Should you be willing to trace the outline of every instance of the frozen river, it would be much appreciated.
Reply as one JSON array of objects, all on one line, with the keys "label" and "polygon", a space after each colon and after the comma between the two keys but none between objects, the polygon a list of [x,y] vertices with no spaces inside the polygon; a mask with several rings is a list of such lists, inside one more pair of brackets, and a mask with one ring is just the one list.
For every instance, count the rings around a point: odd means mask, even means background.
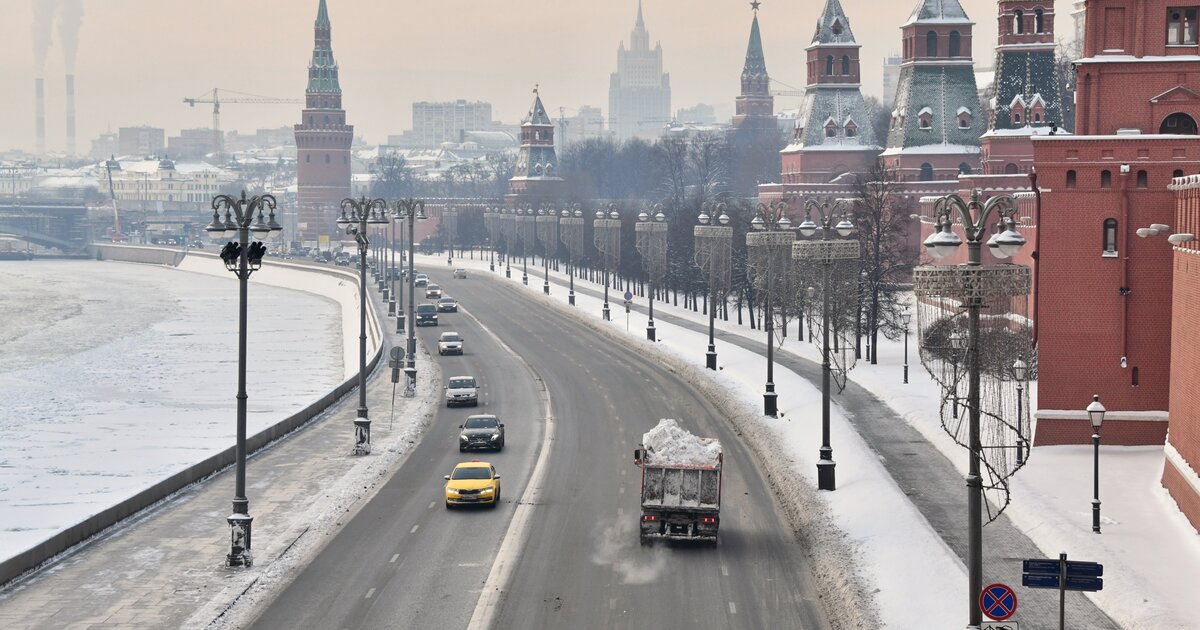
[{"label": "frozen river", "polygon": [[[233,275],[213,276],[164,267],[113,262],[71,261],[0,262],[0,559],[7,558],[174,473],[234,444],[237,379],[237,284]],[[248,434],[299,411],[334,388],[344,378],[342,307],[331,298],[254,283],[249,292]]]}]

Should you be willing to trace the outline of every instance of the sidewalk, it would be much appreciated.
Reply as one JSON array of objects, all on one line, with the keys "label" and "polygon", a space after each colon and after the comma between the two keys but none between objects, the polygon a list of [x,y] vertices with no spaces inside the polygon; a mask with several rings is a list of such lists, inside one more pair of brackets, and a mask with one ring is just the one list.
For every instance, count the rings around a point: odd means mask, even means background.
[{"label": "sidewalk", "polygon": [[[887,342],[880,350],[881,365],[859,363],[845,392],[833,400],[921,515],[961,560],[966,558],[965,481],[966,453],[943,433],[936,418],[937,390],[918,360],[915,342],[910,349],[910,385],[901,385],[901,344]],[[1064,456],[1038,448],[1014,484],[1014,502],[1004,516],[984,528],[985,580],[1010,584],[1019,591],[1021,609],[1017,616],[1024,628],[1057,627],[1057,592],[1020,588],[1020,560],[1027,558],[1057,557],[1058,551],[1067,550],[1073,558],[1105,562],[1110,608],[1122,619],[1119,626],[1082,593],[1068,593],[1067,619],[1072,627],[1103,628],[1179,628],[1171,608],[1180,609],[1187,598],[1174,602],[1158,589],[1137,583],[1138,577],[1127,573],[1130,551],[1099,550],[1064,535],[1049,535],[1049,526],[1076,526],[1050,514],[1032,526],[1041,548],[1009,516],[1020,514],[1019,524],[1028,526],[1024,516],[1058,504],[1058,510],[1083,513],[1090,504],[1066,510],[1061,505],[1068,500],[1079,502],[1080,497],[1048,496],[1072,494],[1073,487],[1037,468],[1040,463]],[[697,362],[702,362],[707,330],[707,316],[655,301],[660,346],[680,346],[676,327],[698,341],[684,343]],[[776,353],[776,379],[782,409],[802,395],[778,385],[786,379],[780,372],[791,372],[819,388],[820,368],[815,347],[790,339]],[[765,355],[764,333],[717,320],[719,364],[729,372],[734,347]],[[582,314],[599,317],[586,302],[602,295],[602,288],[576,277],[575,287]],[[630,324],[631,335],[645,336],[644,298],[637,298]],[[834,428],[834,459],[839,462],[839,490],[843,490],[847,453]],[[614,323],[623,329],[620,291],[609,289]],[[551,273],[555,296],[565,301],[565,274]],[[1144,493],[1131,493],[1161,513],[1161,497]],[[752,380],[756,390],[761,391],[765,361],[761,357]],[[535,277],[531,266],[530,290],[541,291],[542,270],[539,266]],[[1165,575],[1178,578],[1185,589],[1189,573],[1170,567]],[[1132,537],[1115,532],[1104,540],[1128,546]],[[945,604],[957,611],[967,604],[952,594]],[[484,274],[488,264],[456,259],[456,265],[479,267]],[[1037,475],[1040,493],[1031,491],[1033,484],[1022,478]],[[803,411],[805,418],[820,413],[811,407]],[[1133,550],[1141,551],[1135,527]],[[1127,605],[1135,600],[1143,602],[1141,608]],[[1182,541],[1186,550],[1194,541]],[[1044,486],[1065,488],[1056,492]],[[503,278],[502,266],[495,274]],[[512,280],[519,285],[519,273]]]},{"label": "sidewalk", "polygon": [[423,431],[432,412],[439,375],[435,362],[419,347],[417,398],[395,397],[395,418],[390,419],[393,390],[386,358],[387,347],[403,344],[395,335],[395,320],[385,317],[386,308],[375,291],[370,292],[385,332],[385,355],[378,369],[369,377],[367,399],[372,425],[372,456],[351,457],[358,392],[353,391],[310,424],[247,460],[247,490],[253,522],[253,568],[229,569],[223,565],[229,545],[228,516],[234,483],[232,467],[175,495],[76,548],[31,576],[10,585],[0,595],[0,626],[10,630],[60,628],[204,628],[217,619],[252,587],[267,592],[318,551],[329,533],[358,508],[399,465]]}]

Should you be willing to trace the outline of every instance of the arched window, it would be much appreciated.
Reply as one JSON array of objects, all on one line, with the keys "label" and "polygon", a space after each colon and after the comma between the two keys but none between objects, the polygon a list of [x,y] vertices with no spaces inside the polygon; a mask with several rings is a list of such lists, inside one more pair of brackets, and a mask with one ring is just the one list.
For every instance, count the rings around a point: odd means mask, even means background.
[{"label": "arched window", "polygon": [[1013,12],[1013,34],[1024,34],[1023,10],[1018,9]]},{"label": "arched window", "polygon": [[919,113],[919,128],[923,130],[932,130],[932,111],[928,108],[924,108]]},{"label": "arched window", "polygon": [[1144,189],[1144,188],[1148,188],[1148,174],[1146,170],[1139,170],[1136,175],[1136,187]]},{"label": "arched window", "polygon": [[841,23],[840,25],[840,20],[835,20],[832,25],[831,29],[834,35],[840,35],[843,30]]},{"label": "arched window", "polygon": [[857,134],[857,125],[852,121],[848,121],[845,126],[845,133],[846,137],[855,137]]},{"label": "arched window", "polygon": [[972,172],[972,168],[969,164],[965,163],[960,163],[958,168],[958,172],[963,175],[970,175]]},{"label": "arched window", "polygon": [[1182,169],[1174,169],[1172,177],[1175,178],[1179,178],[1184,176],[1184,173]]},{"label": "arched window", "polygon": [[948,54],[949,57],[957,57],[961,55],[961,38],[958,31],[951,31],[949,35]]},{"label": "arched window", "polygon": [[932,181],[934,176],[933,166],[929,163],[923,163],[920,168],[920,181]]},{"label": "arched window", "polygon": [[836,124],[831,120],[826,123],[825,129],[825,136],[831,138],[836,136]]},{"label": "arched window", "polygon": [[1045,33],[1044,24],[1044,14],[1043,9],[1039,8],[1035,10],[1035,18],[1034,23],[1035,29],[1035,33]]},{"label": "arched window", "polygon": [[1005,174],[1009,174],[1009,175],[1018,173],[1018,168],[1016,164],[1012,163],[1007,163],[1005,167]]},{"label": "arched window", "polygon": [[1112,180],[1111,171],[1107,170],[1102,170],[1100,174],[1100,187],[1106,189],[1111,187]]},{"label": "arched window", "polygon": [[1115,219],[1109,218],[1103,222],[1103,256],[1117,256],[1117,230],[1118,224]]},{"label": "arched window", "polygon": [[831,77],[834,73],[834,58],[832,55],[828,55],[826,61],[826,75]]},{"label": "arched window", "polygon": [[1077,183],[1077,175],[1075,170],[1068,170],[1066,173],[1065,187],[1069,189],[1075,188]]},{"label": "arched window", "polygon": [[1160,133],[1165,134],[1192,135],[1197,135],[1197,123],[1192,117],[1184,113],[1173,113],[1164,120],[1160,128]]},{"label": "arched window", "polygon": [[936,31],[928,31],[926,38],[926,49],[927,47],[926,56],[929,57],[938,57],[938,37]]},{"label": "arched window", "polygon": [[842,75],[850,75],[850,58],[844,55],[841,60],[841,71]]}]

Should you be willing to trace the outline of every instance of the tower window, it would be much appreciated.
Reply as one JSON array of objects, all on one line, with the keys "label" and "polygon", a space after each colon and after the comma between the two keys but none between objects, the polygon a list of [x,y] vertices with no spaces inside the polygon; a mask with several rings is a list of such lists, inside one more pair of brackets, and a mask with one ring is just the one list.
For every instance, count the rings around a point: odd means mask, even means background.
[{"label": "tower window", "polygon": [[1180,7],[1167,8],[1167,45],[1195,45],[1197,41],[1197,18],[1199,9],[1195,7],[1184,8]]},{"label": "tower window", "polygon": [[827,56],[826,63],[826,75],[831,77],[834,73],[834,57],[831,55]]},{"label": "tower window", "polygon": [[926,57],[938,57],[938,37],[936,31],[928,31],[926,38]]},{"label": "tower window", "polygon": [[1184,173],[1182,169],[1175,169],[1172,176],[1174,178],[1179,178],[1184,176]]},{"label": "tower window", "polygon": [[934,176],[933,166],[929,163],[923,163],[920,168],[920,181],[932,181]]},{"label": "tower window", "polygon": [[855,137],[857,133],[857,126],[853,121],[849,121],[845,126],[845,133],[846,137]]},{"label": "tower window", "polygon": [[1016,164],[1012,163],[1007,163],[1005,167],[1005,174],[1018,174],[1018,168]]},{"label": "tower window", "polygon": [[951,31],[949,35],[949,44],[948,57],[957,57],[961,55],[961,37],[958,31]]},{"label": "tower window", "polygon": [[958,168],[958,172],[962,175],[970,175],[972,172],[972,168],[968,163],[962,162]]},{"label": "tower window", "polygon": [[1066,173],[1065,187],[1069,189],[1075,188],[1077,184],[1077,175],[1075,170],[1068,170]]},{"label": "tower window", "polygon": [[1144,189],[1144,188],[1148,188],[1148,174],[1146,170],[1138,170],[1136,177],[1136,187]]},{"label": "tower window", "polygon": [[1039,8],[1035,10],[1035,17],[1034,21],[1035,29],[1035,33],[1045,33],[1044,22],[1044,13],[1043,9]]},{"label": "tower window", "polygon": [[840,20],[835,20],[832,25],[831,29],[834,35],[838,35],[842,34],[843,30],[841,23],[840,25]]},{"label": "tower window", "polygon": [[833,121],[829,121],[825,127],[825,136],[831,138],[836,136],[836,126]]},{"label": "tower window", "polygon": [[932,130],[932,114],[928,107],[919,112],[919,128],[923,130]]},{"label": "tower window", "polygon": [[1115,219],[1110,218],[1103,221],[1103,251],[1102,255],[1108,257],[1117,255],[1117,228],[1118,224]]},{"label": "tower window", "polygon": [[1106,189],[1111,188],[1112,178],[1111,171],[1107,170],[1102,170],[1100,174],[1100,187]]},{"label": "tower window", "polygon": [[1024,19],[1023,10],[1018,9],[1013,12],[1013,34],[1024,34]]},{"label": "tower window", "polygon": [[1193,135],[1197,135],[1197,125],[1194,119],[1190,116],[1186,114],[1177,112],[1167,117],[1160,127],[1160,133],[1165,134]]},{"label": "tower window", "polygon": [[842,75],[850,75],[850,57],[843,55],[841,62],[841,71]]}]

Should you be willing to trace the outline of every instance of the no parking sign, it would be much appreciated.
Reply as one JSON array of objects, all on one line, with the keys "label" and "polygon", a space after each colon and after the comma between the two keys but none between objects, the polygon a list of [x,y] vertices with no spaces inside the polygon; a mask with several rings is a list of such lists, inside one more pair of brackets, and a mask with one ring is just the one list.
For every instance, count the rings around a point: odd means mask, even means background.
[{"label": "no parking sign", "polygon": [[1017,611],[1017,598],[1014,591],[1005,584],[993,584],[984,588],[980,596],[980,607],[982,612],[992,620],[1000,621],[1007,620]]}]

